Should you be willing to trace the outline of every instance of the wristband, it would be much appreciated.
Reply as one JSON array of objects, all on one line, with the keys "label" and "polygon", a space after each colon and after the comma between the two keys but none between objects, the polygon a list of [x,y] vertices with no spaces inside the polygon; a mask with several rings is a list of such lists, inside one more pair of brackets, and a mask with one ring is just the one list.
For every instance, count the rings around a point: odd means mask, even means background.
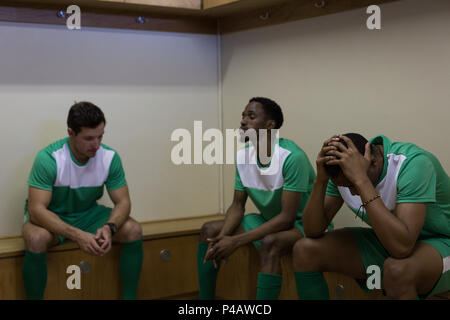
[{"label": "wristband", "polygon": [[114,235],[117,231],[117,228],[115,224],[113,223],[106,223],[105,226],[106,224],[109,228],[111,232],[111,235],[114,236]]},{"label": "wristband", "polygon": [[[367,205],[371,202],[381,197],[380,196],[378,193],[376,196],[371,199],[367,201],[362,204],[361,205],[359,208],[357,213],[356,214],[355,220],[358,216],[359,218],[359,212],[360,212],[362,207],[366,208]],[[361,220],[362,218],[362,213],[361,215]]]},{"label": "wristband", "polygon": [[363,203],[362,206],[366,207],[369,203],[381,197],[380,196],[378,193],[376,196],[369,200]]}]

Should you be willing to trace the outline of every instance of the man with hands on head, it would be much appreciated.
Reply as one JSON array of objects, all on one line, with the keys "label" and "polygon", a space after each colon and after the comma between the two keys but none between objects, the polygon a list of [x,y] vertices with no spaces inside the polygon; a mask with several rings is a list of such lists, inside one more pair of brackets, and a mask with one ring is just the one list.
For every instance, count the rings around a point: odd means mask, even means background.
[{"label": "man with hands on head", "polygon": [[[25,217],[23,232],[26,248],[23,266],[23,276],[27,299],[43,299],[47,278],[46,251],[50,248],[71,239],[79,245],[81,250],[94,256],[103,256],[109,252],[113,242],[122,243],[120,258],[120,272],[122,279],[123,299],[135,299],[142,265],[142,231],[140,225],[130,217],[131,203],[127,184],[120,157],[116,151],[101,143],[106,122],[103,112],[91,102],[78,102],[71,107],[67,121],[69,136],[54,143],[39,151],[35,159],[28,181],[29,193],[25,208]],[[96,203],[103,195],[104,185],[114,205],[112,209]]]},{"label": "man with hands on head", "polygon": [[[280,292],[282,281],[280,261],[282,256],[291,252],[293,244],[303,236],[301,214],[310,193],[315,173],[305,153],[293,141],[276,137],[276,131],[282,126],[283,118],[281,108],[272,100],[260,97],[251,99],[242,113],[241,129],[249,139],[249,143],[237,152],[234,194],[233,202],[228,209],[224,220],[208,222],[202,227],[198,249],[198,268],[200,299],[214,299],[218,269],[221,261],[228,258],[237,248],[252,243],[258,250],[261,261],[261,266],[257,284],[257,299],[277,299]],[[249,196],[261,214],[244,214],[246,201]],[[252,130],[256,135],[251,135]]]},{"label": "man with hands on head", "polygon": [[[293,249],[294,272],[299,299],[329,299],[328,287],[321,272],[339,272],[355,278],[362,289],[366,290],[367,268],[376,264],[382,271],[382,288],[390,299],[407,299],[424,298],[450,290],[450,182],[448,176],[435,156],[411,143],[392,142],[385,136],[376,136],[369,142],[359,134],[336,135],[325,141],[316,159],[317,175],[311,195],[303,213],[303,223],[306,237],[296,242]],[[346,228],[324,233],[325,228],[344,203],[357,215],[372,228]]]}]

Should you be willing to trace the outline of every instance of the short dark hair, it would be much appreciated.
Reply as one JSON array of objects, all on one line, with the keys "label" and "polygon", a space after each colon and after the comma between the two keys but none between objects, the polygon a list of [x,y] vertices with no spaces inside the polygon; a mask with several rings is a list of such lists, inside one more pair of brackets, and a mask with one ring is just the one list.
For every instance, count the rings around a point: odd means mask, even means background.
[{"label": "short dark hair", "polygon": [[82,127],[95,128],[99,126],[102,122],[106,125],[106,121],[103,113],[101,109],[92,103],[83,101],[76,103],[70,108],[67,120],[67,125],[77,134],[81,131]]},{"label": "short dark hair", "polygon": [[[363,155],[365,154],[365,145],[367,144],[368,140],[364,137],[361,135],[357,133],[347,133],[343,135],[349,138],[353,143],[359,152]],[[343,173],[341,167],[338,165],[329,165],[325,164],[324,166],[325,170],[330,177],[335,178],[342,174]],[[347,147],[347,143],[343,140],[341,138],[339,142],[340,142],[346,147]],[[375,150],[374,149],[373,145],[371,143],[371,151]]]},{"label": "short dark hair", "polygon": [[262,97],[255,97],[251,99],[250,98],[249,102],[256,102],[260,103],[263,107],[265,114],[271,119],[275,121],[275,129],[279,129],[282,125],[284,120],[282,111],[280,106],[274,101],[270,99]]}]

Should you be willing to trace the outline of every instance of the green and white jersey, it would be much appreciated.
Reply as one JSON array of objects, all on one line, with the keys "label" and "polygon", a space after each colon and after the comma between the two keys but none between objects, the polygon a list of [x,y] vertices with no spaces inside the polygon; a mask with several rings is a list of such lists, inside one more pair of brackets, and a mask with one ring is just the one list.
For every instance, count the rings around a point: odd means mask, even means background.
[{"label": "green and white jersey", "polygon": [[[392,212],[398,203],[426,203],[426,217],[420,237],[450,236],[450,179],[436,157],[432,154],[411,143],[392,142],[386,137],[381,135],[374,138],[369,142],[384,146],[384,169],[375,188],[385,206]],[[362,204],[360,196],[351,194],[348,187],[338,187],[329,180],[326,193],[331,196],[340,196],[353,212],[357,213]],[[364,206],[358,213],[366,223],[370,225]]]},{"label": "green and white jersey", "polygon": [[125,175],[120,158],[116,151],[102,144],[97,151],[95,156],[91,158],[84,164],[80,164],[73,155],[69,143],[69,138],[67,137],[56,142],[39,151],[36,157],[28,179],[28,185],[35,188],[52,191],[52,199],[47,209],[57,214],[74,213],[79,213],[84,212],[96,205],[96,201],[102,197],[105,184],[108,190],[114,190],[126,185]]},{"label": "green and white jersey", "polygon": [[268,220],[281,213],[281,199],[283,190],[301,192],[301,200],[298,209],[297,219],[301,219],[302,212],[310,195],[315,177],[315,172],[304,151],[300,148],[292,141],[281,138],[275,144],[270,163],[268,167],[262,167],[258,160],[256,147],[251,143],[237,152],[237,159],[235,179],[235,190],[245,191],[252,200],[260,212],[264,219]]}]

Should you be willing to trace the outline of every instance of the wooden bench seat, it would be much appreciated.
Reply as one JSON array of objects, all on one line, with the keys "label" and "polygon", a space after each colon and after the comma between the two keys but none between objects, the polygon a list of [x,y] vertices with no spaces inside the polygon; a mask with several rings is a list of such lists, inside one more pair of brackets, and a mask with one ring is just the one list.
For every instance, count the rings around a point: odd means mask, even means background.
[{"label": "wooden bench seat", "polygon": [[[143,231],[144,247],[144,258],[138,295],[139,299],[156,299],[176,297],[191,298],[198,298],[198,281],[196,265],[197,246],[201,227],[205,222],[217,219],[224,216],[216,215],[141,223]],[[81,251],[76,243],[70,241],[50,249],[47,255],[48,278],[45,299],[121,299],[121,289],[119,267],[120,245],[114,245],[109,253],[103,257],[95,257]],[[0,239],[0,295],[0,299],[25,299],[22,275],[22,268],[25,246],[23,238],[19,236]],[[82,275],[81,290],[68,290],[66,284],[67,277],[66,270],[69,265],[78,265],[83,261],[88,262],[90,266],[90,272]],[[169,261],[162,261],[160,255],[162,250],[170,251],[171,257]]]},{"label": "wooden bench seat", "polygon": [[[201,226],[206,222],[223,218],[223,215],[216,215],[141,223],[143,231],[144,259],[137,299],[198,299],[197,248]],[[69,241],[68,242],[50,249],[47,255],[48,278],[45,299],[121,299],[121,289],[119,268],[120,246],[114,245],[109,253],[103,257],[94,257],[81,251],[76,243]],[[255,299],[257,276],[259,268],[259,258],[255,248],[251,244],[238,249],[222,267],[219,273],[216,292],[217,299]],[[25,299],[25,292],[23,287],[22,268],[25,247],[22,237],[0,238],[0,299]],[[324,273],[332,299],[349,299],[353,300],[386,299],[378,289],[368,293],[363,292],[353,279],[337,273]],[[287,256],[282,258],[283,281],[280,299],[296,300],[297,296],[292,268],[292,258]],[[69,290],[65,284],[69,276],[66,272],[68,265],[78,265],[83,261],[88,263],[91,271],[81,275],[81,290]],[[433,299],[450,299],[450,293],[434,296]]]},{"label": "wooden bench seat", "polygon": [[[146,222],[141,223],[143,234],[143,239],[146,240],[157,239],[182,235],[198,234],[202,225],[207,222],[224,216],[216,214],[206,216],[187,218]],[[23,256],[25,249],[25,244],[23,239],[20,235],[15,237],[0,238],[0,258]],[[49,252],[54,252],[67,250],[78,249],[78,245],[71,241],[67,241],[65,244],[54,247],[49,250]]]}]

